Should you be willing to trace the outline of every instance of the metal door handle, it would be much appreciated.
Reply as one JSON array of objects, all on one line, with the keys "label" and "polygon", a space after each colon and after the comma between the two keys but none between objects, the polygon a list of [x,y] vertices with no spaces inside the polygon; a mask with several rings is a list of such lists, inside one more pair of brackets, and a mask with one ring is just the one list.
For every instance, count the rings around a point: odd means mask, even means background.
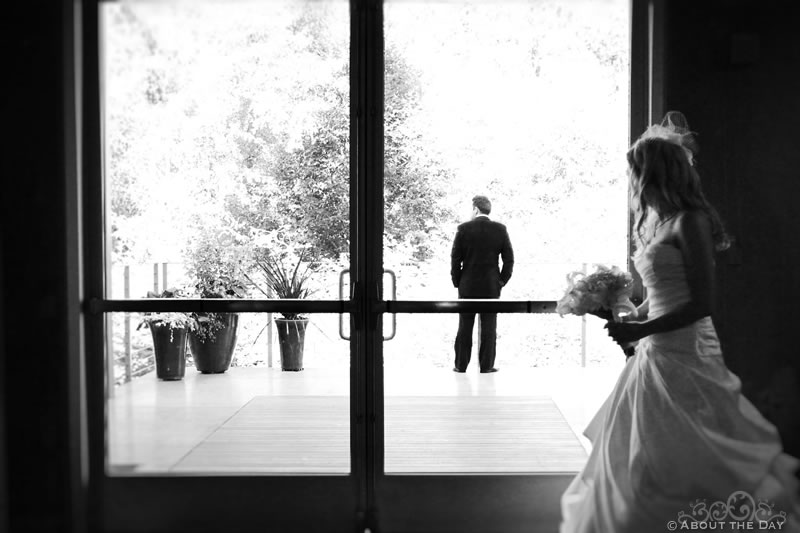
[{"label": "metal door handle", "polygon": [[[344,280],[346,275],[350,273],[350,269],[345,269],[340,272],[339,281],[339,299],[344,301]],[[339,322],[339,333],[341,338],[347,341],[351,341],[351,337],[349,335],[345,335],[344,330],[344,313],[340,313]]]},{"label": "metal door handle", "polygon": [[[392,281],[392,300],[397,300],[397,292],[396,275],[394,271],[387,269],[383,269],[383,273],[387,274],[391,277]],[[386,341],[393,339],[395,337],[397,328],[397,317],[396,313],[392,313],[392,326],[391,333],[388,337],[383,335],[383,340]]]},{"label": "metal door handle", "polygon": [[[346,276],[350,273],[350,269],[345,269],[340,272],[339,281],[339,299],[344,301],[344,281]],[[396,300],[397,294],[396,275],[393,270],[384,269],[383,272],[391,277],[392,281],[392,300]],[[344,314],[340,312],[339,323],[339,332],[340,336],[343,340],[350,341],[352,336],[344,334]],[[393,339],[395,337],[397,328],[396,317],[396,313],[392,313],[392,325],[391,334],[387,336],[383,335],[383,340],[386,341]]]}]

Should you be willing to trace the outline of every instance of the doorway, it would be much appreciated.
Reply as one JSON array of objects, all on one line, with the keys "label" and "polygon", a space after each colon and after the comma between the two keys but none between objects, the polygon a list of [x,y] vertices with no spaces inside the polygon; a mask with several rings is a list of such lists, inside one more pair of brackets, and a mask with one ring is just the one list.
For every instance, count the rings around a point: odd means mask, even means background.
[{"label": "doorway", "polygon": [[[564,272],[581,268],[583,261],[545,249],[532,252],[521,243],[533,238],[527,225],[516,226],[520,261],[511,290],[496,302],[458,302],[447,284],[447,267],[434,273],[472,189],[495,190],[500,218],[520,223],[528,206],[513,201],[515,195],[557,200],[565,187],[595,184],[578,194],[598,194],[595,180],[583,172],[569,186],[563,178],[578,167],[551,147],[572,140],[582,124],[561,124],[551,146],[530,136],[541,129],[498,103],[527,99],[501,90],[534,86],[504,76],[517,72],[512,40],[496,43],[499,57],[470,73],[465,58],[449,72],[443,66],[461,44],[485,50],[493,36],[480,25],[508,29],[508,21],[534,20],[538,3],[496,3],[330,2],[241,2],[234,4],[202,3],[170,18],[171,5],[104,4],[88,19],[86,43],[99,42],[95,84],[106,91],[97,98],[105,106],[88,110],[90,124],[105,125],[104,161],[96,154],[96,172],[87,186],[88,209],[94,210],[86,241],[88,262],[97,266],[88,283],[95,297],[86,323],[90,341],[89,376],[92,489],[102,527],[120,531],[263,531],[266,523],[281,531],[464,531],[552,529],[558,518],[558,496],[581,463],[582,443],[548,392],[532,396],[525,381],[508,382],[530,350],[518,350],[495,377],[471,375],[454,382],[448,340],[460,310],[497,310],[508,346],[533,322],[559,339],[534,343],[542,353],[569,353],[581,365],[581,325],[552,315]],[[239,313],[249,336],[240,363],[220,375],[188,374],[177,385],[145,375],[144,389],[114,385],[130,372],[108,357],[126,346],[126,317],[168,313]],[[186,248],[199,265],[208,264],[210,242],[228,242],[228,265],[258,244],[299,256],[305,246],[322,254],[309,261],[318,286],[313,297],[275,299],[273,293],[252,291],[246,298],[144,298],[124,282],[138,277],[158,295],[182,281],[184,255],[167,257],[171,251]],[[466,461],[445,467],[424,444],[464,435],[462,422],[484,408],[484,420],[508,414],[507,430],[478,427],[474,434],[514,441],[522,434],[543,435],[541,428],[519,428],[519,420],[556,422],[545,439],[562,462],[544,466]],[[310,314],[308,361],[301,372],[281,371],[277,332],[267,327],[283,313]],[[453,127],[468,96],[442,110],[448,91],[475,78],[492,106],[497,125],[477,115]],[[535,181],[527,170],[491,169],[491,161],[509,162],[524,146],[510,141],[524,138],[550,157]],[[549,242],[597,242],[592,234],[574,236],[569,216],[553,225],[553,213],[575,208],[564,204],[542,215],[535,225],[553,232]],[[162,217],[153,241],[165,254],[149,249],[137,272],[125,271],[125,261],[142,257],[140,221]],[[549,68],[544,43],[524,43],[527,71],[533,79]],[[140,87],[124,76],[139,59],[142,92],[107,101],[115,75],[126,89]],[[625,148],[629,122],[626,116],[613,134],[595,122],[587,122]],[[137,437],[151,457],[169,458],[143,469],[131,444]],[[627,249],[627,219],[623,217],[615,241],[623,263]],[[116,34],[116,49],[101,36],[115,22],[136,32]],[[141,438],[143,428],[174,428],[171,435]],[[589,47],[583,51],[618,69],[627,67]],[[575,19],[564,6],[549,13],[553,21]],[[221,90],[219,79],[233,80],[244,93]],[[185,189],[209,202],[180,203]],[[161,135],[130,143],[137,129]],[[147,53],[143,59],[123,55],[138,46]],[[138,204],[124,193],[138,190],[146,201]],[[241,459],[249,453],[261,459],[261,468]],[[179,87],[195,87],[196,97],[184,98]],[[243,236],[239,230],[246,222],[260,231]],[[207,20],[215,21],[205,38],[197,37]],[[146,346],[147,329],[130,335]],[[131,165],[144,158],[154,163],[143,169]],[[128,435],[108,430],[118,420]],[[144,112],[128,109],[140,97]],[[629,6],[623,1],[620,17],[627,21]],[[153,405],[173,406],[169,417]],[[190,42],[191,56],[175,52]],[[225,123],[224,135],[209,125]],[[287,219],[295,221],[288,243]]]}]

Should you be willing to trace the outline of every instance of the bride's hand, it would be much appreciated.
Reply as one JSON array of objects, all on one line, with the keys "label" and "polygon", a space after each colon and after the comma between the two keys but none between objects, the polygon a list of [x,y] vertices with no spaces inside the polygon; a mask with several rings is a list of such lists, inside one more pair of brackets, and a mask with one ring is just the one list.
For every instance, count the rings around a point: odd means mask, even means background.
[{"label": "bride's hand", "polygon": [[608,334],[614,341],[620,345],[625,345],[639,340],[647,335],[645,328],[644,323],[640,322],[617,322],[609,321],[604,327],[608,330]]}]

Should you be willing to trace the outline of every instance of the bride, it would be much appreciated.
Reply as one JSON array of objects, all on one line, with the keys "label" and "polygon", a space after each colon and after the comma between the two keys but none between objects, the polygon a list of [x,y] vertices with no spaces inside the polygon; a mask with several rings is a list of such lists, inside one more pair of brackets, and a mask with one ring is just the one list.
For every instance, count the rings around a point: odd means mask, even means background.
[{"label": "bride", "polygon": [[634,229],[637,249],[633,262],[646,288],[647,299],[627,321],[607,323],[608,334],[621,345],[638,341],[635,355],[627,362],[614,389],[585,431],[593,445],[587,464],[563,494],[561,533],[643,533],[690,530],[761,530],[800,531],[796,459],[784,453],[777,431],[740,392],[740,380],[726,368],[710,314],[714,295],[714,251],[726,248],[728,241],[716,210],[706,201],[693,163],[694,139],[681,113],[670,112],[661,125],[651,126],[627,152],[635,222]]}]

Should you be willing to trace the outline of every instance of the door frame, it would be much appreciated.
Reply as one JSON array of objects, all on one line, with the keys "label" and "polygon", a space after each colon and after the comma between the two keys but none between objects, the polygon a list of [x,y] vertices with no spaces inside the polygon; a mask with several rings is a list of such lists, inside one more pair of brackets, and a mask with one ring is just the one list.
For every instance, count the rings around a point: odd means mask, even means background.
[{"label": "door frame", "polygon": [[[371,445],[368,468],[371,485],[368,521],[373,530],[383,533],[433,533],[453,531],[482,533],[486,531],[521,532],[548,532],[557,530],[561,515],[560,497],[575,476],[576,472],[496,475],[388,474],[384,472],[384,396],[382,315],[393,313],[456,313],[460,311],[510,313],[555,313],[556,301],[489,301],[485,300],[423,301],[385,300],[383,285],[383,137],[384,129],[383,2],[376,1],[369,13],[376,34],[368,34],[368,47],[375,53],[366,62],[369,80],[365,88],[368,109],[378,109],[382,112],[372,113],[368,128],[378,133],[372,137],[374,152],[367,168],[373,187],[368,201],[382,209],[374,214],[374,233],[368,236],[371,246],[366,252],[368,266],[367,279],[376,286],[376,299],[370,303],[372,313],[379,317],[377,327],[371,328],[367,342],[374,356],[369,358],[368,439]],[[662,72],[653,65],[661,65],[663,7],[662,0],[629,0],[631,33],[629,142],[635,139],[663,111],[658,91],[664,82]],[[635,275],[634,299],[642,300],[643,288],[629,258],[628,269]],[[632,255],[632,243],[629,238],[628,258]]]},{"label": "door frame", "polygon": [[[105,298],[107,236],[103,214],[107,204],[103,176],[101,89],[98,10],[103,0],[91,0],[74,5],[79,91],[76,120],[80,138],[80,197],[82,277],[81,301],[84,342],[85,407],[87,448],[81,475],[87,480],[89,529],[126,532],[163,531],[263,531],[266,525],[282,531],[375,531],[388,532],[483,531],[552,530],[560,517],[559,497],[575,473],[532,475],[386,475],[383,471],[383,423],[382,318],[385,313],[424,312],[454,312],[464,310],[510,312],[551,312],[555,302],[417,302],[387,301],[383,295],[383,12],[381,0],[350,0],[351,55],[351,176],[350,199],[351,242],[351,292],[348,300],[318,301],[232,300],[192,300],[149,302]],[[261,312],[296,311],[348,313],[351,326],[351,473],[347,475],[228,476],[222,475],[107,476],[106,471],[106,413],[105,332],[108,313],[145,310]],[[661,87],[660,62],[660,0],[631,0],[631,49],[630,138],[637,136],[662,110],[656,89]]]},{"label": "door frame", "polygon": [[[104,183],[103,125],[100,29],[99,9],[104,0],[90,0],[75,6],[82,92],[79,126],[82,140],[82,253],[83,261],[82,314],[85,351],[87,453],[86,458],[87,500],[89,529],[93,531],[210,533],[222,531],[263,532],[266,528],[283,532],[363,531],[366,523],[367,487],[366,382],[365,329],[360,325],[366,315],[363,292],[365,267],[362,257],[365,249],[364,234],[369,230],[363,210],[366,177],[364,160],[366,151],[354,149],[368,134],[364,127],[363,98],[364,74],[363,59],[364,7],[351,2],[350,100],[351,134],[350,167],[351,272],[352,292],[347,300],[190,299],[172,300],[118,300],[106,298],[108,233],[104,216],[109,206]],[[350,443],[351,473],[342,475],[284,474],[274,475],[158,474],[109,475],[106,470],[107,456],[106,405],[109,383],[106,368],[106,323],[110,313],[148,311],[219,312],[296,312],[349,314],[350,320]]]}]

